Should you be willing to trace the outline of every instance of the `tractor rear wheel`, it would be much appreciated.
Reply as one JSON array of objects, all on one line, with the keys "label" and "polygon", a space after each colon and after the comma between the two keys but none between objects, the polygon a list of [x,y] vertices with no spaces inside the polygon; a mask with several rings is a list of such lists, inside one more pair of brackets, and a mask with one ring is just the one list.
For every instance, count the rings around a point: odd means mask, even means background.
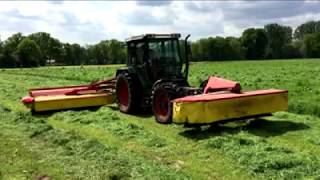
[{"label": "tractor rear wheel", "polygon": [[126,113],[136,113],[139,107],[139,99],[140,99],[138,87],[139,87],[137,83],[138,83],[133,77],[126,73],[122,73],[124,74],[120,74],[117,76],[116,85],[116,95],[118,106],[121,112]]},{"label": "tractor rear wheel", "polygon": [[153,91],[152,105],[155,118],[158,123],[167,124],[171,123],[172,121],[172,106],[173,106],[171,101],[176,98],[176,93],[174,89],[170,88],[170,86],[161,85],[156,87],[155,87]]}]

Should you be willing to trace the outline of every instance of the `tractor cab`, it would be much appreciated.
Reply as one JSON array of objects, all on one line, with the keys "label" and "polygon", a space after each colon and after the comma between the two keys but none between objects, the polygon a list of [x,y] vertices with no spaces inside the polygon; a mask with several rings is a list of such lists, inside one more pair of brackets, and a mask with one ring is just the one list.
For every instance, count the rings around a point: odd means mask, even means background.
[{"label": "tractor cab", "polygon": [[180,34],[147,34],[145,35],[136,36],[126,39],[128,54],[127,65],[129,72],[137,74],[143,86],[150,89],[154,83],[158,80],[163,79],[187,79],[186,66],[182,66],[187,62],[181,58],[180,44],[179,43]]}]

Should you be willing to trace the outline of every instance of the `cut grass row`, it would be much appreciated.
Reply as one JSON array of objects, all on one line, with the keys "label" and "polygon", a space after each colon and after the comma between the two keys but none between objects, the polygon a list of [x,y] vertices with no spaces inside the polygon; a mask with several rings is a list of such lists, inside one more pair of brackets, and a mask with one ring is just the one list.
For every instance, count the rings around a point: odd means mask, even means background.
[{"label": "cut grass row", "polygon": [[[228,179],[237,177],[241,179],[249,179],[248,173],[257,177],[261,176],[265,178],[298,178],[318,175],[319,161],[317,154],[320,152],[311,150],[310,146],[319,134],[309,134],[308,131],[296,133],[299,129],[303,130],[305,125],[291,123],[293,127],[285,129],[296,135],[303,134],[310,139],[305,139],[305,137],[289,140],[295,146],[288,145],[280,141],[287,138],[279,137],[275,141],[269,138],[261,138],[250,133],[250,131],[256,131],[256,125],[249,124],[249,127],[245,126],[235,127],[224,127],[216,129],[205,129],[201,131],[188,130],[184,130],[179,127],[165,127],[168,133],[163,135],[163,140],[159,140],[151,144],[148,137],[139,135],[137,129],[141,130],[143,134],[158,129],[152,137],[154,140],[160,133],[160,128],[156,127],[145,129],[150,127],[152,122],[146,124],[141,122],[140,118],[128,116],[131,119],[128,124],[126,117],[117,118],[117,114],[107,107],[94,112],[86,111],[81,113],[69,111],[59,115],[54,115],[49,118],[48,123],[53,127],[75,135],[85,139],[96,141],[104,146],[115,146],[121,149],[127,149],[154,161],[158,161],[162,164],[174,169],[179,169],[183,172],[186,171],[189,176],[184,176],[201,179],[210,178],[219,179],[223,177]],[[37,127],[33,127],[29,136],[33,138],[39,138],[46,141],[54,141],[56,146],[63,145],[69,142],[68,133],[58,137],[59,131],[55,131],[51,132],[51,128],[47,128],[47,125]],[[293,143],[300,140],[309,141],[304,146],[304,151],[301,151],[300,144]],[[282,123],[278,118],[275,123],[274,127]],[[266,137],[271,136],[269,131],[264,131]],[[318,123],[313,131],[319,131]],[[182,174],[176,174],[175,178],[179,177],[182,178]],[[247,132],[246,128],[250,129],[250,125],[254,129]],[[144,176],[151,175],[143,171]],[[28,118],[17,118],[23,121]],[[34,119],[28,123],[34,124]],[[293,114],[288,116],[299,117]],[[105,115],[100,118],[96,119],[100,115]],[[179,132],[185,135],[180,137]],[[275,132],[270,133],[275,137]],[[201,165],[206,163],[206,168]],[[116,123],[120,127],[114,127]],[[316,119],[312,121],[317,121],[320,119]],[[106,125],[111,127],[105,128]],[[115,121],[113,125],[111,121]]]},{"label": "cut grass row", "polygon": [[[102,143],[93,138],[85,138],[82,134],[80,135],[72,130],[61,128],[55,129],[41,117],[35,118],[29,113],[24,113],[1,107],[0,105],[1,114],[5,113],[5,117],[1,116],[0,128],[5,130],[0,134],[2,138],[0,142],[1,146],[7,148],[1,148],[1,176],[5,179],[13,179],[28,178],[32,179],[47,176],[54,179],[99,179],[104,178],[117,179],[130,177],[135,178],[143,177],[147,178],[158,177],[164,179],[188,178],[188,175],[182,173],[146,157],[140,155],[120,146],[115,142]],[[106,140],[110,140],[109,136]]]},{"label": "cut grass row", "polygon": [[[106,139],[117,139],[117,141],[121,141],[122,147],[125,143],[125,148],[159,162],[169,167],[185,173],[189,175],[193,178],[204,179],[208,178],[213,179],[219,179],[219,177],[232,178],[239,177],[242,179],[247,179],[250,177],[248,173],[244,173],[243,169],[235,162],[219,152],[207,150],[206,153],[193,142],[187,141],[181,138],[178,142],[174,137],[167,137],[166,135],[155,133],[146,128],[137,121],[133,122],[127,122],[127,119],[119,119],[116,114],[112,113],[110,109],[103,109],[105,116],[103,116],[103,120],[95,121],[85,125],[78,123],[63,122],[63,120],[54,120],[50,118],[49,123],[54,125],[55,127],[64,128],[75,131],[89,138],[100,140],[102,142]],[[90,119],[98,115],[94,113],[85,114],[85,119]],[[109,120],[106,115],[114,117]],[[238,172],[233,170],[238,167]],[[227,174],[232,171],[233,171],[233,174]],[[217,163],[207,163],[215,161]],[[172,131],[170,128],[166,131]],[[216,166],[218,162],[220,166]],[[206,167],[202,166],[206,163]]]}]

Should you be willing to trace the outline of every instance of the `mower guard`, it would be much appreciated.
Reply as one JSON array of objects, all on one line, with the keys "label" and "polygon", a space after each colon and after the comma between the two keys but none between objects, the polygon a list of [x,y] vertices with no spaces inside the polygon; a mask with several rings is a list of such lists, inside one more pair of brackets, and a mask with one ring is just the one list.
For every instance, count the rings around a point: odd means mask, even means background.
[{"label": "mower guard", "polygon": [[181,124],[181,123],[188,124],[207,124],[220,121],[234,119],[250,117],[273,113],[279,111],[286,111],[288,108],[288,91],[284,90],[268,89],[270,90],[264,90],[250,91],[238,93],[233,93],[229,91],[219,92],[189,96],[184,97],[173,100],[173,122]]},{"label": "mower guard", "polygon": [[102,106],[107,104],[111,104],[115,102],[114,94],[115,88],[115,79],[110,79],[96,82],[86,85],[71,86],[59,87],[45,88],[31,89],[29,92],[29,96],[22,98],[21,102],[22,102],[34,112],[48,111],[70,109],[87,107]]}]

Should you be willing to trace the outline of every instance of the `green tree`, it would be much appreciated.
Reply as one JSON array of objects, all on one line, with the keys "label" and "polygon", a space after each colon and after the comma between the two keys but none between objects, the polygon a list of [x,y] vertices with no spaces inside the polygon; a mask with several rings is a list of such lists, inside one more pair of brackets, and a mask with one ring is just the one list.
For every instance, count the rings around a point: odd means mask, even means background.
[{"label": "green tree", "polygon": [[101,41],[97,44],[89,46],[87,46],[87,59],[88,57],[90,63],[97,64],[112,64],[125,63],[126,61],[126,52],[125,43],[114,39],[110,40],[107,40]]},{"label": "green tree", "polygon": [[226,37],[225,40],[227,44],[225,58],[227,60],[239,60],[244,59],[244,54],[243,49],[241,45],[241,43],[239,39],[234,37]]},{"label": "green tree", "polygon": [[212,60],[211,58],[210,60],[209,53],[210,53],[209,46],[209,39],[207,38],[203,38],[199,40],[198,39],[199,47],[199,52],[200,56],[198,57],[202,60],[200,61],[205,61]]},{"label": "green tree", "polygon": [[63,60],[62,62],[58,61],[59,64],[74,65],[78,65],[87,63],[86,62],[86,49],[82,47],[78,44],[74,43],[74,44],[65,43],[64,45],[63,43]]},{"label": "green tree", "polygon": [[63,43],[61,43],[58,39],[52,38],[49,42],[50,46],[49,44],[48,54],[45,56],[44,57],[46,58],[46,62],[48,60],[55,60],[56,62],[63,61]]},{"label": "green tree", "polygon": [[1,35],[0,37],[0,68],[3,67],[4,67],[2,63],[4,57],[3,52],[3,42],[1,40]]},{"label": "green tree", "polygon": [[58,64],[61,65],[72,65],[74,60],[73,60],[74,58],[73,57],[71,44],[67,43],[66,43],[62,45],[63,53],[63,58],[55,62]]},{"label": "green tree", "polygon": [[243,51],[239,39],[234,37],[229,37],[225,38],[221,37],[210,37],[208,38],[203,38],[199,40],[192,43],[192,48],[191,46],[193,59],[196,61],[205,61],[222,60],[243,59]]},{"label": "green tree", "polygon": [[100,64],[110,64],[112,63],[109,56],[110,52],[109,54],[109,42],[108,40],[104,40],[104,41],[99,42],[94,49],[94,55],[99,65]]},{"label": "green tree", "polygon": [[45,65],[47,61],[47,60],[51,60],[53,59],[59,62],[60,61],[61,61],[63,51],[62,46],[62,44],[58,39],[52,38],[50,34],[45,32],[39,32],[31,34],[28,37],[35,41],[39,47],[42,53],[42,56],[40,61],[40,65]]},{"label": "green tree", "polygon": [[118,41],[114,39],[113,39],[108,42],[108,55],[111,64],[120,64],[125,62],[126,54],[126,52],[124,48],[124,43],[120,41]]},{"label": "green tree", "polygon": [[201,61],[200,47],[198,42],[196,41],[197,42],[192,42],[191,45],[191,51],[192,57],[192,61]]},{"label": "green tree", "polygon": [[241,44],[244,49],[245,53],[245,58],[248,59],[261,59],[264,57],[266,49],[268,43],[268,39],[266,34],[264,30],[263,29],[259,29],[249,28],[250,29],[246,29],[242,34],[241,39]]},{"label": "green tree", "polygon": [[14,34],[5,41],[4,42],[2,48],[2,56],[0,60],[0,66],[2,67],[9,68],[16,67],[18,62],[17,63],[17,58],[15,53],[19,44],[19,43],[26,37],[21,34],[23,33],[18,33]]},{"label": "green tree", "polygon": [[297,40],[303,40],[305,35],[314,33],[319,32],[320,32],[320,21],[311,21],[304,23],[297,27],[294,32],[294,38]]},{"label": "green tree", "polygon": [[319,58],[320,56],[320,32],[317,33],[309,34],[308,34],[304,36],[304,47],[305,56],[309,58]]},{"label": "green tree", "polygon": [[1,40],[1,35],[0,38],[0,53],[4,52],[3,51],[3,42]]},{"label": "green tree", "polygon": [[277,24],[269,24],[264,26],[264,29],[266,33],[268,39],[268,43],[266,51],[266,57],[269,58],[284,58],[284,54],[286,54],[286,52],[284,52],[285,48],[284,50],[285,45],[290,44],[292,40],[292,28],[288,26],[284,26]]},{"label": "green tree", "polygon": [[87,57],[86,64],[97,64],[97,60],[95,59],[94,52],[95,45],[87,45],[86,47]]},{"label": "green tree", "polygon": [[21,68],[22,67],[31,67],[38,66],[39,62],[41,58],[41,52],[39,47],[34,41],[29,38],[25,38],[18,45],[16,53],[18,57],[18,62]]},{"label": "green tree", "polygon": [[302,41],[296,41],[296,40],[289,44],[287,44],[282,48],[284,49],[283,52],[283,57],[288,58],[301,58],[303,57],[302,50],[301,52],[303,43]]},{"label": "green tree", "polygon": [[88,56],[90,64],[106,64],[108,61],[108,41],[102,41],[97,44],[89,46],[87,49]]},{"label": "green tree", "polygon": [[223,37],[216,37],[214,38],[210,37],[209,40],[209,59],[212,60],[225,60],[226,48],[226,43]]},{"label": "green tree", "polygon": [[71,64],[75,65],[79,65],[84,63],[85,61],[85,49],[78,44],[75,43],[71,45],[71,49],[73,57],[73,63]]}]

